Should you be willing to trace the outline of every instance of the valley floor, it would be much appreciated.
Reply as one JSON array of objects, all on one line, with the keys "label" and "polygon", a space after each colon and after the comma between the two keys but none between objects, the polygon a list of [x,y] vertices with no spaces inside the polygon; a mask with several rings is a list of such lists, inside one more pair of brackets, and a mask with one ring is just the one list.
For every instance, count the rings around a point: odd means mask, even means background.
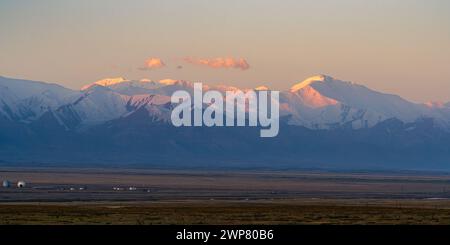
[{"label": "valley floor", "polygon": [[450,224],[450,174],[410,173],[347,173],[303,171],[202,171],[95,169],[33,169],[1,168],[0,175],[1,180],[7,179],[14,183],[20,180],[28,182],[26,188],[0,188],[0,224]]}]

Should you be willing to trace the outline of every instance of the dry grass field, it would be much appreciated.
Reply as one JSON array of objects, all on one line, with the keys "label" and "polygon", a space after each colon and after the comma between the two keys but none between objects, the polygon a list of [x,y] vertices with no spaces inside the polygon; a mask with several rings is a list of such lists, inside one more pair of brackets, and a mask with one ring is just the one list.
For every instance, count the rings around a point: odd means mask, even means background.
[{"label": "dry grass field", "polygon": [[341,202],[325,201],[327,202],[303,203],[252,203],[220,202],[206,203],[192,202],[170,203],[122,204],[114,203],[92,204],[17,204],[0,205],[0,224],[131,224],[135,225],[154,224],[290,224],[446,224],[450,224],[450,211],[448,202],[446,208],[436,207],[420,207],[419,203],[404,203],[402,208],[386,204],[375,205],[347,204]]}]

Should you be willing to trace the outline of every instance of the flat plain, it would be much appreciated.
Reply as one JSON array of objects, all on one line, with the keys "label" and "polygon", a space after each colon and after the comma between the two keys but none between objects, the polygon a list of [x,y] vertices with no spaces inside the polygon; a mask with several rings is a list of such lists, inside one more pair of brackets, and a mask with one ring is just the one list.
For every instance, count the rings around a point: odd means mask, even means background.
[{"label": "flat plain", "polygon": [[23,188],[0,188],[0,224],[450,224],[450,175],[441,173],[397,172],[350,172],[300,171],[229,171],[114,169],[0,168],[0,179],[15,183],[20,180],[26,181],[27,186]]}]

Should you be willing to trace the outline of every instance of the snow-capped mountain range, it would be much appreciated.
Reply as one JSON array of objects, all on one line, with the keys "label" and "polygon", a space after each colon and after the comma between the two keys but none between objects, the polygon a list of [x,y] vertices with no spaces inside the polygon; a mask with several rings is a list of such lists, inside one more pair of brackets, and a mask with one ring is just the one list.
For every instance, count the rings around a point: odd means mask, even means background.
[{"label": "snow-capped mountain range", "polygon": [[[174,91],[182,89],[193,93],[193,82],[167,79],[162,81],[141,80],[135,81],[122,78],[105,79],[89,84],[78,90],[68,89],[56,84],[0,77],[0,166],[22,164],[46,166],[51,165],[90,166],[97,163],[103,166],[175,167],[184,169],[188,167],[221,168],[283,168],[384,169],[401,169],[450,170],[450,103],[434,102],[420,104],[410,102],[398,96],[378,92],[354,83],[338,80],[328,76],[321,75],[311,77],[293,85],[290,89],[280,92],[280,129],[277,137],[260,139],[260,129],[256,127],[173,127],[170,122],[170,114],[175,105],[170,103],[170,97]],[[235,91],[239,88],[229,86],[212,86],[204,85],[203,90]],[[264,86],[242,90],[271,90]]]},{"label": "snow-capped mountain range", "polygon": [[[50,112],[67,130],[87,127],[120,118],[129,116],[141,108],[145,108],[152,118],[167,122],[170,117],[170,95],[177,90],[186,90],[192,93],[193,89],[193,83],[188,81],[167,79],[159,81],[144,79],[137,81],[120,78],[107,78],[84,86],[78,91],[68,89],[56,84],[0,77],[0,117],[6,120],[28,123],[37,120],[45,114]],[[311,129],[329,129],[343,127],[349,127],[354,129],[369,128],[389,119],[397,119],[405,123],[409,123],[424,118],[430,118],[434,120],[436,126],[447,130],[450,129],[450,103],[429,103],[419,104],[410,102],[396,95],[381,93],[355,83],[338,80],[326,75],[319,75],[308,78],[301,82],[294,84],[289,90],[280,92],[280,115],[286,118],[289,125],[301,126]],[[204,85],[204,90],[218,90],[223,92],[239,88],[228,86],[212,86]],[[268,90],[268,87],[260,86],[253,90]],[[250,89],[241,89],[245,91]]]}]

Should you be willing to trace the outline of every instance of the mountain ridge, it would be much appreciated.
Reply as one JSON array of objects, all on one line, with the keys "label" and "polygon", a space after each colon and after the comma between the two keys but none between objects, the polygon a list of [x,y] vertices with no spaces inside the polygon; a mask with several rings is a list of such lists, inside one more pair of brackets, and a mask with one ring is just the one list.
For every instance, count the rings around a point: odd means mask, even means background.
[{"label": "mountain ridge", "polygon": [[[104,86],[99,84],[77,91],[46,84],[22,81],[18,83],[31,85],[32,91],[18,91],[28,86],[12,86],[16,79],[0,78],[0,164],[10,164],[89,166],[100,164],[104,166],[174,167],[182,168],[195,167],[209,168],[213,167],[230,168],[273,168],[394,169],[425,169],[450,170],[450,131],[448,125],[450,121],[450,106],[442,103],[429,105],[412,103],[397,96],[377,92],[366,87],[325,76],[316,76],[305,80],[293,89],[280,92],[280,131],[277,137],[266,139],[259,138],[259,127],[173,127],[170,121],[171,110],[177,105],[170,102],[170,95],[174,90],[185,89],[192,93],[192,82],[178,80],[167,80],[163,82],[125,80],[118,83],[111,82]],[[217,88],[223,91],[237,89],[230,86],[204,86],[205,91]]]},{"label": "mountain ridge", "polygon": [[[434,118],[442,128],[450,128],[450,114],[445,106],[437,106],[433,104],[418,104],[410,102],[396,95],[381,93],[355,83],[338,80],[326,75],[316,75],[308,78],[299,83],[295,84],[288,90],[280,92],[280,112],[282,116],[292,115],[290,125],[303,126],[314,129],[324,129],[351,124],[355,128],[372,127],[380,122],[394,117],[406,122],[413,122],[419,118],[426,117]],[[16,90],[2,96],[0,115],[6,118],[22,121],[30,121],[35,120],[49,110],[53,110],[57,114],[66,112],[63,108],[69,108],[72,104],[72,113],[76,113],[82,124],[95,124],[118,118],[130,112],[128,101],[132,96],[155,95],[167,97],[177,90],[185,90],[193,94],[193,83],[188,81],[167,79],[156,82],[148,79],[135,80],[129,80],[124,77],[103,79],[82,87],[80,91],[74,91],[55,84],[6,78],[2,77],[0,81],[0,92],[4,92],[12,86]],[[224,85],[204,86],[205,91],[216,89],[222,92],[230,90],[234,91],[239,88]],[[243,91],[252,90],[256,91],[269,89],[266,87],[260,86],[254,89],[244,89]],[[30,87],[32,91],[23,91]],[[27,82],[31,86],[24,86]]]}]

